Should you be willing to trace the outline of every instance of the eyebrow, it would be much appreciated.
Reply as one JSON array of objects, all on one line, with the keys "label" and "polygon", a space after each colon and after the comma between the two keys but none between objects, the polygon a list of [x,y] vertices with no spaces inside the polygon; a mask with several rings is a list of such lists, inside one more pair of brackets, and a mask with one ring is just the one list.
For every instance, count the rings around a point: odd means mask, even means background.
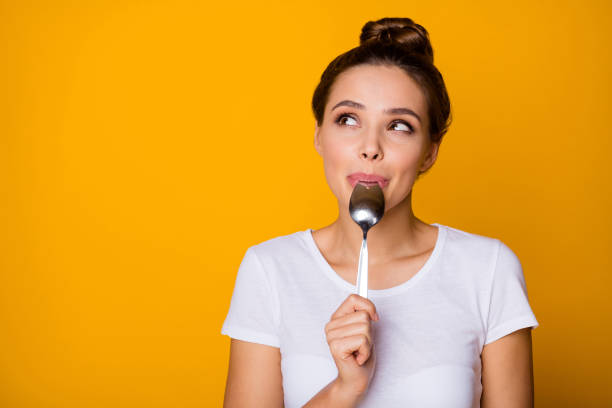
[{"label": "eyebrow", "polygon": [[[411,109],[407,108],[399,107],[401,108],[390,108],[383,111],[384,113],[391,114],[408,114],[413,116],[417,118],[421,123],[421,119],[419,115]],[[364,105],[360,103],[354,101],[348,100],[343,100],[335,105],[331,110],[332,111],[338,107],[343,106],[347,106],[352,107],[358,109],[364,110],[366,109]]]}]

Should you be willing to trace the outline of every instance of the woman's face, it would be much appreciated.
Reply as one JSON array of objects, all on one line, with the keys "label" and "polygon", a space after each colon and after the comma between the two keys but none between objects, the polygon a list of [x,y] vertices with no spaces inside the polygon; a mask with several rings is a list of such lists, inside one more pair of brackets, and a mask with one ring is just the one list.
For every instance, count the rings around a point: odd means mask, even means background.
[{"label": "woman's face", "polygon": [[331,89],[325,110],[323,123],[315,128],[315,148],[322,157],[327,181],[340,206],[347,207],[354,185],[361,180],[373,180],[383,188],[386,211],[401,203],[410,193],[419,172],[427,170],[435,162],[439,144],[431,143],[428,135],[429,129],[425,96],[415,81],[399,67],[364,65],[359,65],[345,71],[337,77]]}]

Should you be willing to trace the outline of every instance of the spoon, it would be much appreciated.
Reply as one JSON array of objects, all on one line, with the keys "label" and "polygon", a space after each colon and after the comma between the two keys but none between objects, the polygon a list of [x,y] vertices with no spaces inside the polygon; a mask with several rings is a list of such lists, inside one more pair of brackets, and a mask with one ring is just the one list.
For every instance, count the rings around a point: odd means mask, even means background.
[{"label": "spoon", "polygon": [[367,299],[368,285],[368,263],[367,234],[370,228],[377,224],[383,216],[385,207],[384,196],[381,189],[378,184],[368,185],[357,183],[354,188],[350,198],[349,207],[349,212],[352,219],[363,229],[363,239],[359,257],[357,281],[357,294]]}]

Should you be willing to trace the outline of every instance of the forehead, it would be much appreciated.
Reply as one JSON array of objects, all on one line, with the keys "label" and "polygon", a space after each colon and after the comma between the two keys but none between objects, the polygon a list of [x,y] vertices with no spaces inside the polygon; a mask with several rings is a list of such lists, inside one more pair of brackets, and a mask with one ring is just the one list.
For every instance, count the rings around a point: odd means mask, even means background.
[{"label": "forehead", "polygon": [[406,107],[414,110],[423,118],[426,110],[426,99],[420,87],[407,73],[400,68],[395,66],[359,65],[348,69],[337,77],[330,91],[328,103],[329,110],[338,102],[345,99],[349,99],[364,104],[368,110],[382,110],[392,107]]}]

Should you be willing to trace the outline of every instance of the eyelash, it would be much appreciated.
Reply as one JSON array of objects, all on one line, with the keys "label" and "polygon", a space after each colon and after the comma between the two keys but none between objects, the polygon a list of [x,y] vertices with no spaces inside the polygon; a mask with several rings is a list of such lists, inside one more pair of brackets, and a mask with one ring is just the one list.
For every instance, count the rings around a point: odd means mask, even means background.
[{"label": "eyelash", "polygon": [[[343,124],[342,125],[341,120],[345,117],[351,118],[355,120],[356,120],[354,117],[348,114],[344,113],[342,113],[337,116],[334,122],[340,126],[347,126]],[[401,120],[397,120],[392,123],[395,124],[400,123],[405,125],[409,128],[409,132],[403,131],[399,131],[402,132],[408,133],[410,134],[414,133],[414,127],[409,123],[405,121]]]}]

